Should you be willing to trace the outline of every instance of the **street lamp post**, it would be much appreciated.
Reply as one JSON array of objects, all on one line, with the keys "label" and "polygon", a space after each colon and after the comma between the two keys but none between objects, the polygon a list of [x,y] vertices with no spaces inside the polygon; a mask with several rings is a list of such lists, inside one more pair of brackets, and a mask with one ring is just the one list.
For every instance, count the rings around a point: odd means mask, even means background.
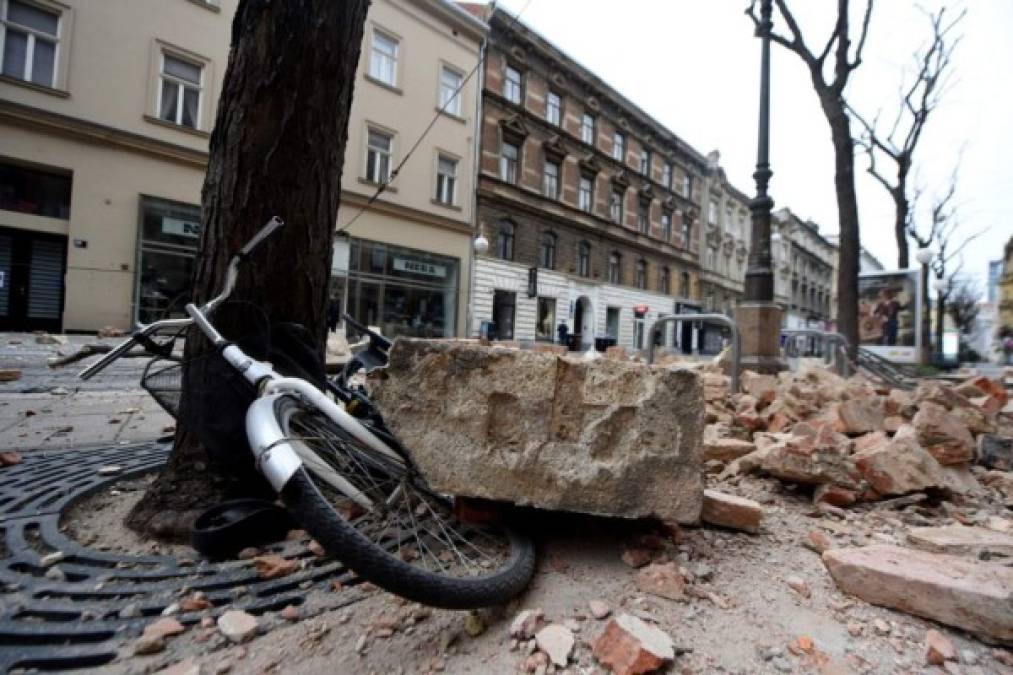
[{"label": "street lamp post", "polygon": [[767,192],[772,172],[769,159],[770,65],[770,37],[773,25],[772,16],[772,0],[762,0],[757,36],[761,38],[761,69],[757,161],[754,177],[757,195],[750,203],[752,227],[750,250],[745,278],[744,301],[736,310],[736,317],[742,336],[743,367],[762,372],[773,372],[785,369],[780,357],[780,333],[782,317],[782,310],[774,301],[774,268],[771,249],[771,214],[774,202]]}]

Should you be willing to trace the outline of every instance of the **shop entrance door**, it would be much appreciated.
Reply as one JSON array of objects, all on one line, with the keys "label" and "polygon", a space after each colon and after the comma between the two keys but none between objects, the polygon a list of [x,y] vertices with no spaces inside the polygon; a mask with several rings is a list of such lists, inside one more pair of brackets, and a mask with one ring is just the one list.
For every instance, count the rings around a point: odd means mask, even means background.
[{"label": "shop entrance door", "polygon": [[64,277],[66,258],[66,237],[24,231],[8,228],[0,228],[0,331],[32,331],[39,330],[56,333],[61,332],[64,295]]}]

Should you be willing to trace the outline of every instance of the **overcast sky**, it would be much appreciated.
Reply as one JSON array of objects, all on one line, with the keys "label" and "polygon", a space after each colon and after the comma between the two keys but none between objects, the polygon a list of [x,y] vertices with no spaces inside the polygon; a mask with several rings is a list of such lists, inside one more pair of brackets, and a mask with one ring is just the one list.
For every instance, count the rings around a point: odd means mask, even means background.
[{"label": "overcast sky", "polygon": [[[744,11],[748,0],[532,0],[520,19],[611,85],[704,154],[718,148],[731,182],[747,194],[754,195],[760,44]],[[915,158],[919,182],[930,196],[944,190],[959,159],[960,167],[958,195],[963,231],[988,230],[965,250],[965,269],[984,282],[987,261],[1001,257],[1004,244],[1013,233],[1013,101],[1009,69],[1013,62],[1013,0],[972,0],[959,30],[965,36],[954,56],[954,79],[942,106],[932,116]],[[776,45],[772,45],[771,193],[776,203],[818,223],[823,233],[837,233],[838,223],[833,180],[833,156],[829,130],[801,60]],[[904,74],[911,72],[913,54],[930,35],[928,20],[909,0],[880,0],[876,3],[863,65],[854,73],[846,95],[860,111],[871,117],[880,109],[895,110],[898,86]],[[862,243],[889,269],[897,266],[892,199],[866,172],[866,160],[859,154],[856,158]],[[834,0],[794,0],[791,4],[811,46],[824,44],[835,17]],[[500,0],[500,6],[516,14],[528,0]],[[941,0],[923,0],[920,6],[935,11]],[[775,30],[784,30],[775,10]]]}]

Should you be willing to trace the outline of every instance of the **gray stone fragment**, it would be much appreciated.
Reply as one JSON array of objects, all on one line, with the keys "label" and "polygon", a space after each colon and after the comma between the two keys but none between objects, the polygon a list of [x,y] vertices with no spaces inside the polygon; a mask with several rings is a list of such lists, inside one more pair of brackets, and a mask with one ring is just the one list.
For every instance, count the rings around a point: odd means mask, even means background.
[{"label": "gray stone fragment", "polygon": [[688,370],[605,359],[586,361],[537,352],[460,342],[399,339],[391,352],[390,366],[373,383],[372,396],[435,490],[451,494],[506,501],[545,508],[633,518],[652,517],[691,524],[699,519],[703,488],[701,445],[704,417],[703,388],[698,374]]}]

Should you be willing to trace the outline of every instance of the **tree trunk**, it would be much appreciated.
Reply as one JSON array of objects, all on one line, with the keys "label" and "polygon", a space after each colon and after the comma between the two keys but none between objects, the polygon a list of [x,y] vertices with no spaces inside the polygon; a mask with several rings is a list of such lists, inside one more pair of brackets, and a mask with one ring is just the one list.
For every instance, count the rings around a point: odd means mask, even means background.
[{"label": "tree trunk", "polygon": [[[192,282],[197,303],[206,301],[221,290],[229,259],[274,214],[288,223],[256,252],[241,274],[231,301],[245,301],[261,309],[268,323],[293,322],[306,326],[322,359],[326,334],[326,306],[332,247],[354,81],[369,0],[241,0],[232,25],[232,46],[210,145],[209,163],[202,194],[203,228]],[[171,539],[186,538],[198,512],[227,496],[253,492],[265,485],[252,472],[252,457],[241,434],[235,446],[210,453],[185,426],[193,419],[216,423],[227,406],[218,406],[229,389],[210,365],[208,342],[192,330],[187,340],[181,418],[170,463],[127,517],[130,528]],[[233,312],[222,310],[214,323],[230,340],[260,332],[254,312]]]},{"label": "tree trunk", "polygon": [[937,299],[938,305],[935,318],[935,336],[933,348],[938,361],[942,363],[943,357],[943,340],[946,304],[949,295],[944,294],[938,294]]},{"label": "tree trunk", "polygon": [[909,262],[909,248],[907,234],[907,227],[909,208],[909,203],[902,189],[899,191],[892,191],[892,195],[895,202],[895,235],[898,252],[898,269],[907,269]]},{"label": "tree trunk", "polygon": [[858,321],[858,280],[860,253],[860,233],[854,170],[854,144],[850,129],[850,121],[843,107],[843,99],[831,92],[820,95],[823,110],[830,126],[835,157],[835,183],[839,220],[838,303],[837,330],[848,340],[850,357],[855,358],[859,340]]}]

